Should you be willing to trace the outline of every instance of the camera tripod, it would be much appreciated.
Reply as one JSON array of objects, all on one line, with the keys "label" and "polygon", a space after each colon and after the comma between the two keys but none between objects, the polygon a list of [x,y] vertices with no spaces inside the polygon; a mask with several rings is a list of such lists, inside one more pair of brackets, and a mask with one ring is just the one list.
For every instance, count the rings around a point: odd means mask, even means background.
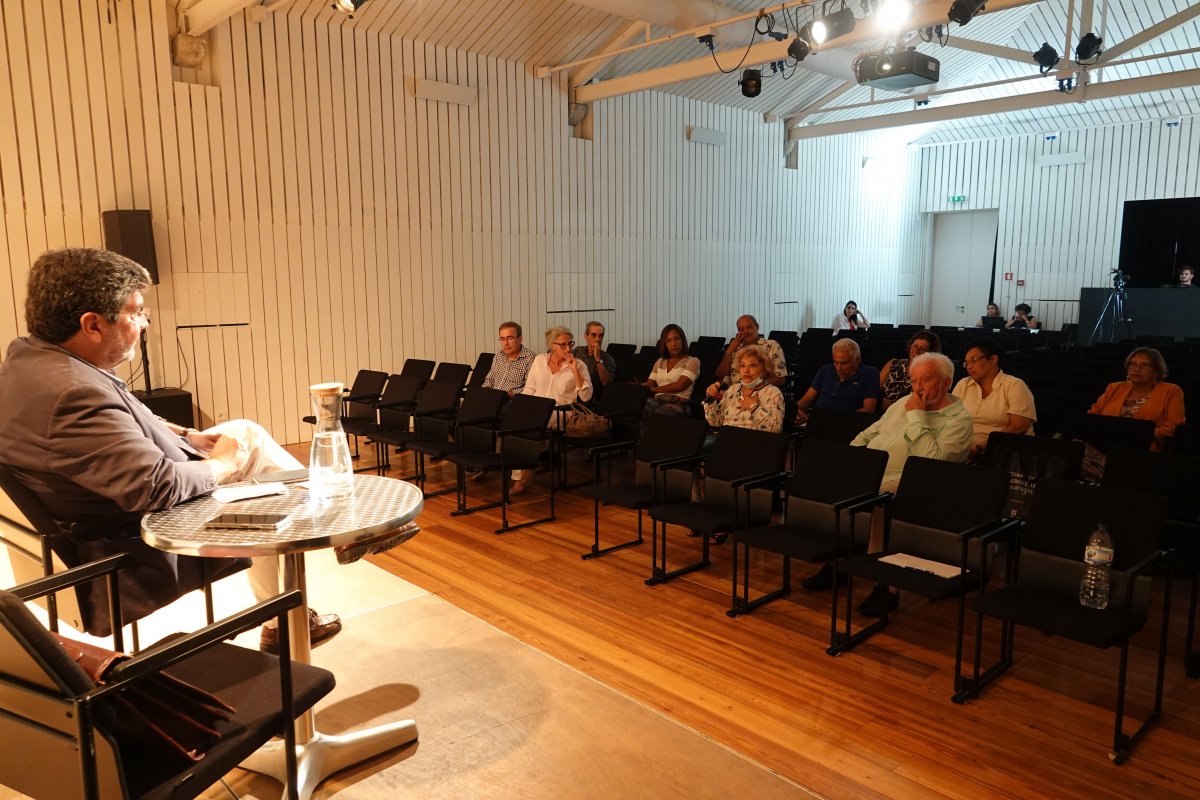
[{"label": "camera tripod", "polygon": [[[1119,341],[1118,334],[1122,334],[1121,339],[1133,339],[1131,319],[1127,318],[1125,310],[1125,302],[1127,298],[1124,274],[1114,269],[1113,273],[1113,287],[1107,291],[1105,302],[1098,316],[1087,342],[1088,347],[1098,340],[1105,342]],[[1109,332],[1107,338],[1103,336],[1106,326]]]}]

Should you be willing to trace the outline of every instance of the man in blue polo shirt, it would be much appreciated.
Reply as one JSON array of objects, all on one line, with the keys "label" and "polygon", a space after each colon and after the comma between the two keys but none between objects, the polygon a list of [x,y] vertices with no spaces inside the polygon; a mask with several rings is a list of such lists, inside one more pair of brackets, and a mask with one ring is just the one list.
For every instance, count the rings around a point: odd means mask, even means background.
[{"label": "man in blue polo shirt", "polygon": [[825,365],[816,374],[809,389],[797,403],[797,423],[807,423],[809,409],[815,407],[875,413],[880,391],[880,374],[878,368],[861,364],[861,352],[857,343],[851,338],[841,338],[834,343],[832,349],[832,364]]}]

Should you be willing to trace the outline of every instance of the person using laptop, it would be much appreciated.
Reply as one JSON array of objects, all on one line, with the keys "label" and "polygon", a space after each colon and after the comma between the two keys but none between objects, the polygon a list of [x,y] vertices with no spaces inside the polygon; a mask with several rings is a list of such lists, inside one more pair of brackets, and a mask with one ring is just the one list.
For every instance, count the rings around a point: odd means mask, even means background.
[{"label": "person using laptop", "polygon": [[998,329],[1004,327],[1005,322],[998,306],[994,303],[989,303],[986,308],[986,312],[979,320],[976,325],[977,328]]}]

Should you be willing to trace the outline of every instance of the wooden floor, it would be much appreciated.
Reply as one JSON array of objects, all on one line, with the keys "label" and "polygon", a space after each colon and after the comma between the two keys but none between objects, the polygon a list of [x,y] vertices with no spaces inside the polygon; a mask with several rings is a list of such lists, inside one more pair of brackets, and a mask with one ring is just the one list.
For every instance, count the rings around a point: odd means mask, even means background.
[{"label": "wooden floor", "polygon": [[[1181,664],[1183,613],[1173,618],[1164,715],[1122,767],[1109,761],[1118,652],[1099,651],[1023,629],[1018,631],[1016,665],[977,700],[961,706],[951,703],[954,606],[907,595],[890,628],[847,655],[828,657],[830,594],[801,591],[743,617],[729,619],[729,546],[715,548],[712,567],[656,587],[644,586],[650,563],[649,543],[586,562],[579,558],[592,542],[592,503],[574,493],[558,494],[558,521],[498,536],[498,510],[453,518],[454,494],[429,499],[419,521],[423,532],[405,546],[372,561],[590,676],[823,795],[830,797],[1073,798],[1200,797],[1200,682],[1187,680]],[[1139,636],[1132,657],[1128,711],[1134,725],[1150,710],[1156,624]],[[600,520],[610,542],[633,533],[636,515],[621,509],[602,509]],[[514,506],[513,517],[530,518],[544,514],[546,475],[539,475],[533,489]],[[753,585],[763,590],[777,580],[775,560],[754,561]],[[486,499],[499,493],[497,477],[470,482],[472,498]],[[679,556],[694,557],[701,545],[674,530],[670,542]],[[433,469],[430,489],[453,479],[449,465]],[[1176,592],[1175,610],[1183,612],[1183,591]],[[800,563],[798,579],[813,571]]]}]

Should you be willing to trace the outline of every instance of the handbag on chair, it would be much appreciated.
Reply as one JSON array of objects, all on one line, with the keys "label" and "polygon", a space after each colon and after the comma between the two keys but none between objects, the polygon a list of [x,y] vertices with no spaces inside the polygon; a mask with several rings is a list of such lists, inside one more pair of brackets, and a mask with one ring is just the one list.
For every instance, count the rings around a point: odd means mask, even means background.
[{"label": "handbag on chair", "polygon": [[568,412],[563,435],[569,438],[602,438],[608,435],[611,426],[610,420],[580,403],[572,403],[570,412]]}]

